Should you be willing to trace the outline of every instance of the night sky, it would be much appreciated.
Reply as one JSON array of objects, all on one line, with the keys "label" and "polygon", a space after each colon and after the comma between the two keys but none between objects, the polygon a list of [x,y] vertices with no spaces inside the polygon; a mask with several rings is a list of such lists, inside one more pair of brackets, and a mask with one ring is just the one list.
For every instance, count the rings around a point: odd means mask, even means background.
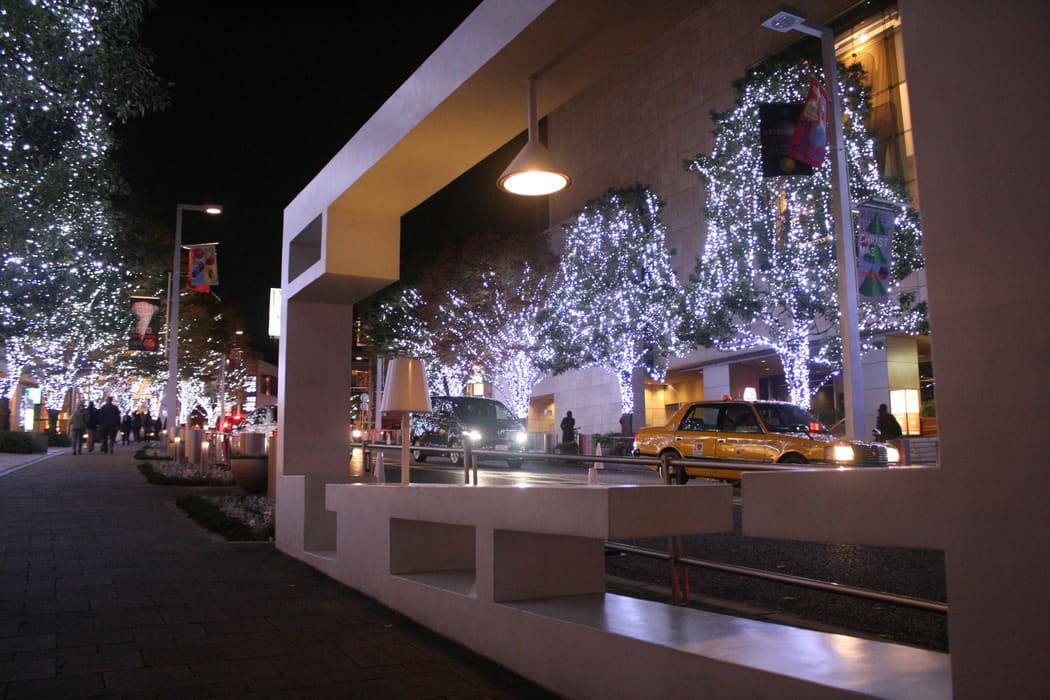
[{"label": "night sky", "polygon": [[[140,42],[155,54],[155,71],[170,87],[172,103],[166,110],[133,120],[118,131],[122,144],[117,156],[131,188],[131,199],[174,231],[176,203],[221,203],[226,211],[220,218],[187,212],[183,219],[184,243],[219,240],[220,296],[240,305],[258,349],[267,350],[265,317],[269,288],[280,284],[282,210],[414,70],[479,3],[475,0],[376,3],[313,1],[290,3],[184,0],[161,0],[147,15]],[[405,217],[403,236],[441,238],[465,234],[465,227],[490,228],[506,204],[493,182],[521,144],[514,143],[446,189],[445,202],[481,185],[485,197],[474,196],[470,218],[446,204],[427,203]]]}]

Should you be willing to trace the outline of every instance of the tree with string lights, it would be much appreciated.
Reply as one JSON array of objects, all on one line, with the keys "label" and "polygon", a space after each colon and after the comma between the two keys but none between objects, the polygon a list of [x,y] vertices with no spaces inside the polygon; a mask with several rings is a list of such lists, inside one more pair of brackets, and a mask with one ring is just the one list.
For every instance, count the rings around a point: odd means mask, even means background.
[{"label": "tree with string lights", "polygon": [[644,368],[650,376],[661,381],[667,369],[667,357],[675,351],[676,312],[681,291],[670,262],[671,251],[666,246],[666,231],[658,216],[663,203],[647,188],[640,185],[627,189],[610,189],[601,197],[588,203],[572,222],[563,226],[566,246],[550,294],[549,304],[541,316],[540,341],[549,348],[549,356],[541,361],[544,368],[555,373],[595,365],[617,376],[622,413],[628,416],[634,412],[632,374],[636,368]]},{"label": "tree with string lights", "polygon": [[444,332],[440,326],[433,331],[424,317],[423,311],[425,306],[420,288],[396,283],[385,288],[358,305],[357,310],[361,325],[362,342],[371,347],[381,356],[408,357],[422,359],[426,363],[428,385],[431,395],[461,395],[471,368],[469,364],[453,355],[442,359],[433,339]]},{"label": "tree with string lights", "polygon": [[537,274],[527,262],[518,272],[500,274],[492,268],[481,271],[471,288],[474,293],[470,297],[461,289],[448,289],[439,307],[442,316],[449,319],[448,332],[462,356],[481,370],[482,374],[506,400],[513,413],[520,418],[527,418],[533,386],[544,374],[539,365],[546,353],[539,341],[538,315],[547,302],[547,277]]},{"label": "tree with string lights", "polygon": [[[758,69],[740,84],[736,105],[727,112],[713,115],[716,142],[710,155],[701,154],[685,164],[702,179],[708,193],[704,210],[708,226],[706,244],[683,300],[680,336],[687,342],[729,352],[758,347],[771,347],[782,361],[792,401],[808,408],[811,396],[810,369],[815,363],[837,370],[842,365],[840,314],[837,301],[838,275],[835,251],[830,166],[816,168],[810,176],[766,177],[762,175],[759,133],[759,104],[805,102],[811,81],[820,71],[805,63],[790,63]],[[864,349],[869,349],[888,333],[916,333],[925,328],[925,305],[915,303],[914,295],[900,293],[898,282],[923,266],[919,220],[901,189],[881,177],[875,157],[875,140],[864,124],[871,107],[859,65],[839,69],[851,202],[877,201],[893,210],[895,223],[890,302],[861,302],[859,319]]]},{"label": "tree with string lights", "polygon": [[[121,326],[125,287],[124,267],[117,251],[118,227],[109,199],[123,186],[112,164],[113,122],[163,106],[165,98],[144,51],[134,43],[143,10],[143,2],[104,3],[45,0],[40,2],[6,4],[2,12],[4,31],[0,40],[0,252],[0,332],[11,376],[0,388],[8,396],[24,370],[49,385],[68,382],[79,363]],[[63,391],[59,386],[47,390],[52,399]],[[52,353],[59,347],[66,358],[60,362]]]}]

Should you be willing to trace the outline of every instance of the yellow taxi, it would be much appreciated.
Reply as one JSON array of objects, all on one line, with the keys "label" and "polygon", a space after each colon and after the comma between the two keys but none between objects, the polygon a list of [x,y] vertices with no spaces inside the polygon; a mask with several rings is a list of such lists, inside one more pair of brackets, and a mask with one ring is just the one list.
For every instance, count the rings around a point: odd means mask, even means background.
[{"label": "yellow taxi", "polygon": [[[665,481],[684,483],[692,476],[738,481],[741,472],[705,465],[704,461],[794,464],[828,464],[842,466],[887,466],[900,460],[896,448],[880,443],[843,440],[835,437],[805,409],[787,402],[722,400],[689,403],[681,407],[664,426],[643,427],[634,438],[634,455],[660,458],[662,463],[658,468]],[[697,464],[681,470],[667,464],[672,460],[697,460]]]}]

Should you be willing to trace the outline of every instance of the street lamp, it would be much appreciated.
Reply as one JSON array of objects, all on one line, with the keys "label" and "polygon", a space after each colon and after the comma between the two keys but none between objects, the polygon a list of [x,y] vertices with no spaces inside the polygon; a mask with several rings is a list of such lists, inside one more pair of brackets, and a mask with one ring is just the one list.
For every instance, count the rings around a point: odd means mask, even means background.
[{"label": "street lamp", "polygon": [[858,319],[858,298],[855,248],[841,105],[834,45],[834,33],[831,28],[810,22],[800,10],[783,5],[780,11],[762,23],[764,27],[780,32],[795,30],[811,36],[819,37],[821,41],[823,64],[830,104],[829,115],[834,151],[832,189],[835,230],[838,273],[838,299],[841,315],[846,437],[861,438],[859,422],[863,416],[863,388]]},{"label": "street lamp", "polygon": [[180,268],[182,239],[182,217],[184,211],[192,211],[203,212],[210,215],[217,215],[223,212],[223,206],[211,204],[203,205],[184,204],[180,203],[177,208],[173,262],[173,273],[170,290],[168,359],[169,369],[165,398],[169,435],[174,435],[177,428],[178,347],[179,309],[181,282]]}]

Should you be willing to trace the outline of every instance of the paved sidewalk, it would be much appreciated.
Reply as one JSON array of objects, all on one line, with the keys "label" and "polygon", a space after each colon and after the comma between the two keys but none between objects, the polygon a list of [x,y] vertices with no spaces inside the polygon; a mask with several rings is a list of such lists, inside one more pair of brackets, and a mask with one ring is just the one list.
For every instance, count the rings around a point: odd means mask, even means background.
[{"label": "paved sidewalk", "polygon": [[323,698],[547,698],[551,695],[512,673],[419,626],[263,543],[229,543],[203,530],[174,507],[175,497],[194,488],[150,486],[136,470],[131,446],[114,453],[30,455],[0,457],[0,698],[189,698],[214,697]]}]

